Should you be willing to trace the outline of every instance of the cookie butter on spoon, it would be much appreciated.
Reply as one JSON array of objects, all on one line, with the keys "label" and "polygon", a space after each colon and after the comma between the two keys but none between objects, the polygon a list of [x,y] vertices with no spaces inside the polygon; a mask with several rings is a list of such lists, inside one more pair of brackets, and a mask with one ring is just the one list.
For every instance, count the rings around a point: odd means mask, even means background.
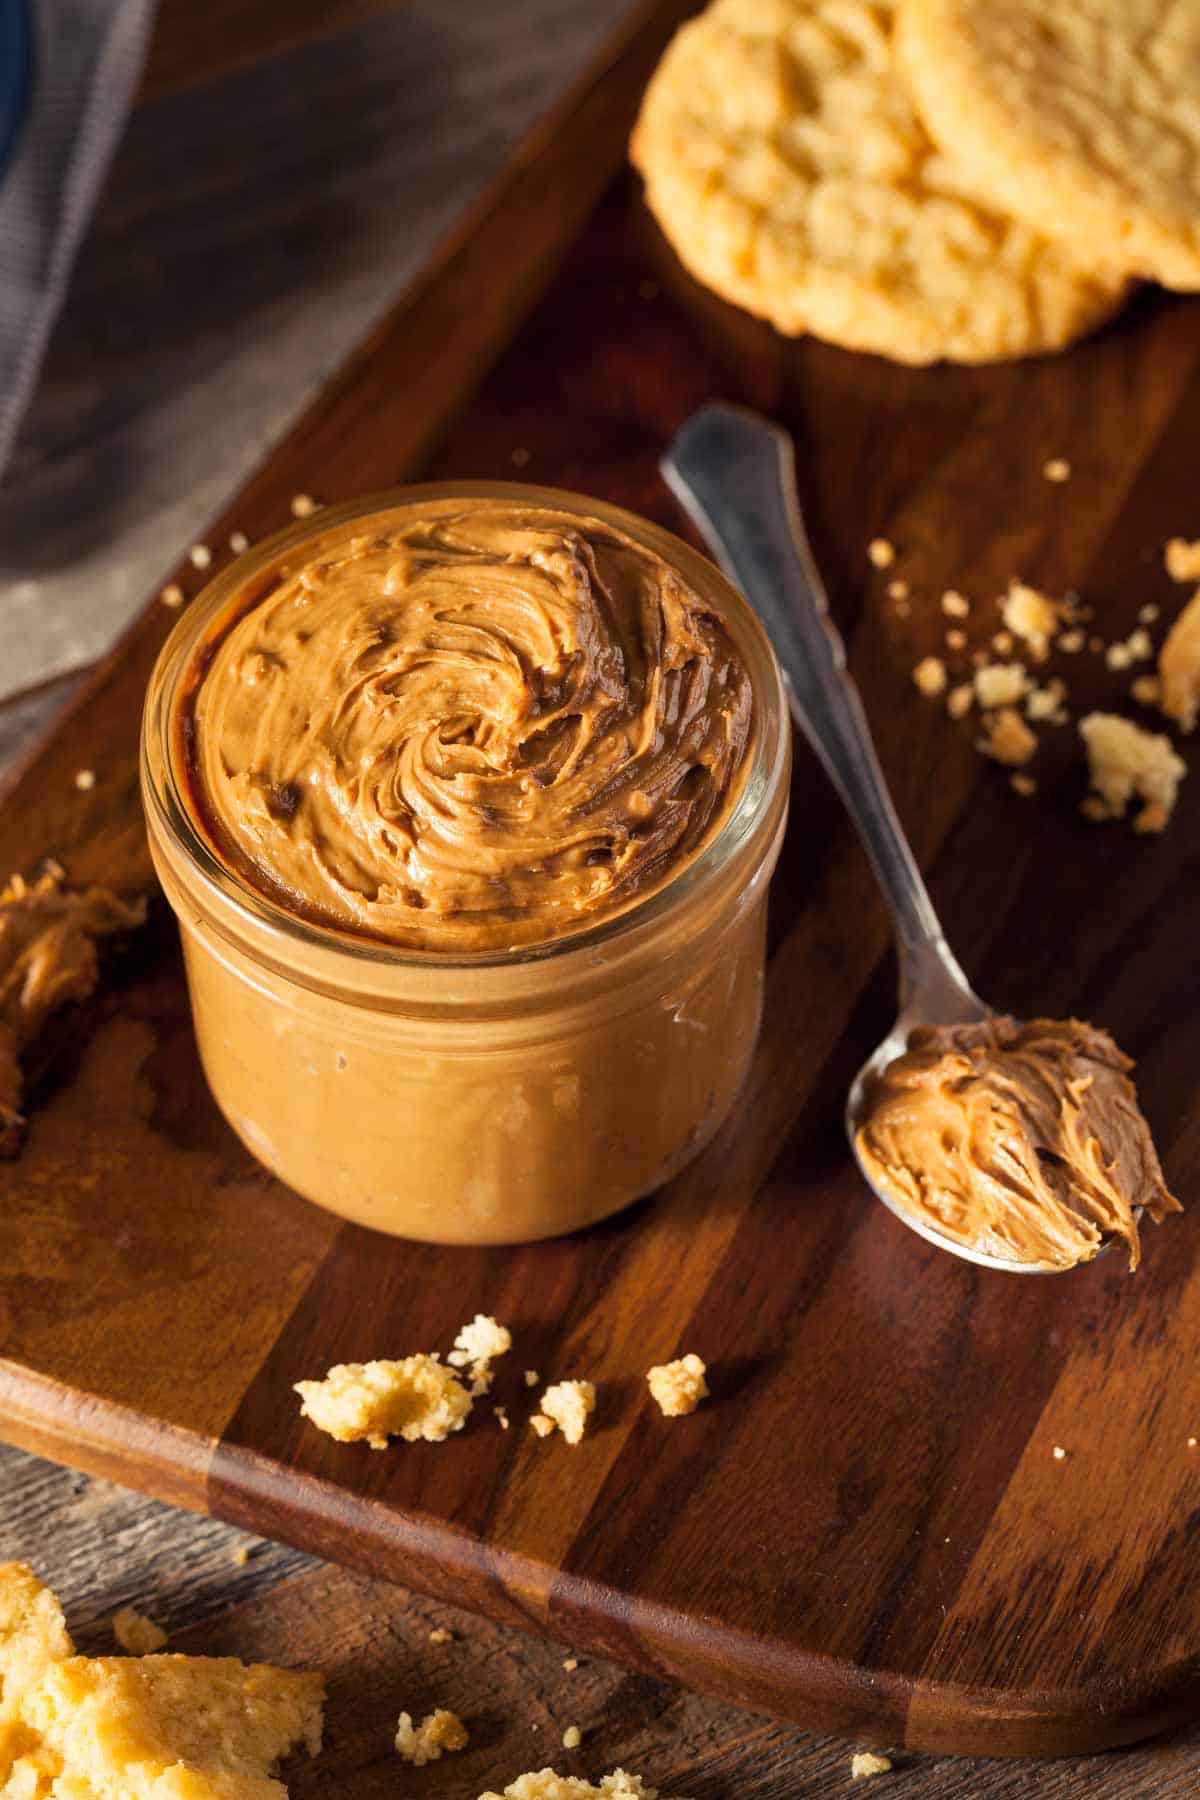
[{"label": "cookie butter on spoon", "polygon": [[1022,1024],[1004,1015],[990,1015],[976,1024],[921,1027],[912,1033],[907,1049],[866,1082],[863,1119],[855,1138],[859,1161],[872,1185],[905,1212],[925,1221],[937,1234],[993,1256],[1047,1270],[1065,1270],[1093,1258],[1108,1238],[1120,1237],[1128,1244],[1131,1270],[1141,1260],[1137,1216],[1144,1208],[1157,1223],[1182,1208],[1165,1186],[1158,1157],[1127,1071],[1133,1067],[1108,1034],[1082,1022],[1038,1019]]},{"label": "cookie butter on spoon", "polygon": [[1107,1239],[1124,1237],[1135,1268],[1140,1254],[1136,1212],[1145,1208],[1156,1220],[1181,1209],[1165,1187],[1154,1147],[1126,1071],[1132,1066],[1106,1034],[1078,1021],[1021,1024],[992,1012],[971,989],[946,940],[892,804],[803,527],[795,489],[793,447],[787,433],[743,409],[716,405],[703,408],[679,432],[663,464],[666,478],[770,629],[790,686],[791,707],[847,805],[892,912],[900,966],[900,1013],[891,1031],[858,1073],[846,1102],[847,1135],[863,1173],[880,1199],[919,1234],[968,1260],[1012,1271],[1063,1270],[1095,1257]]}]

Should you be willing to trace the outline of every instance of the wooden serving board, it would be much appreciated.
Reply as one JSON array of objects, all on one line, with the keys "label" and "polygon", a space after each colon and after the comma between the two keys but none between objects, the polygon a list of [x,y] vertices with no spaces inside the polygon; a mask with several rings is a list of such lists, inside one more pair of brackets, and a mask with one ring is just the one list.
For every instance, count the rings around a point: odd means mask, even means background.
[{"label": "wooden serving board", "polygon": [[[320,1213],[272,1182],[238,1145],[209,1102],[193,1045],[173,925],[159,914],[93,1002],[62,1024],[38,1078],[25,1153],[0,1172],[0,1431],[17,1444],[749,1706],[887,1741],[944,1750],[1063,1753],[1126,1742],[1200,1711],[1200,1600],[1192,1544],[1200,1512],[1196,1211],[1148,1236],[1145,1267],[1131,1279],[1117,1256],[1058,1280],[989,1275],[927,1247],[868,1196],[847,1158],[840,1113],[850,1075],[889,1022],[894,996],[885,917],[860,851],[813,759],[799,749],[789,834],[774,889],[766,1017],[757,1058],[735,1115],[701,1159],[655,1199],[585,1236],[513,1251],[443,1251],[379,1238]],[[1045,728],[1037,797],[1021,800],[942,712],[914,695],[910,668],[943,640],[937,596],[953,585],[989,604],[1014,572],[1092,602],[1105,637],[1128,634],[1142,605],[1179,606],[1159,556],[1167,535],[1200,533],[1200,308],[1147,291],[1114,326],[1065,357],[1017,366],[913,372],[811,343],[789,344],[700,291],[681,274],[618,167],[639,89],[683,3],[640,12],[598,70],[517,159],[423,283],[381,327],[209,535],[275,529],[298,490],[332,501],[413,476],[512,477],[585,489],[680,527],[655,465],[671,432],[699,402],[722,395],[767,409],[796,432],[805,509],[892,785],[953,941],[981,992],[1020,1014],[1077,1012],[1104,1022],[1139,1059],[1142,1091],[1175,1190],[1194,1203],[1200,1169],[1199,776],[1161,840],[1082,822],[1075,732]],[[0,866],[28,870],[51,853],[78,879],[149,891],[134,750],[143,686],[174,615],[154,602],[0,804]],[[477,1308],[509,1322],[518,1346],[495,1391],[514,1421],[505,1433],[484,1406],[452,1443],[371,1450],[338,1446],[301,1422],[290,1384],[335,1362],[445,1346]],[[530,1433],[523,1368],[593,1377],[602,1392],[595,1428],[577,1450]],[[645,1401],[644,1369],[688,1348],[709,1360],[714,1398],[689,1420],[665,1422]],[[1074,709],[1117,701],[1128,681],[1087,652],[1066,666]],[[894,540],[913,603],[902,618],[864,555],[875,534]],[[1065,486],[1041,475],[1052,455],[1073,463]]]}]

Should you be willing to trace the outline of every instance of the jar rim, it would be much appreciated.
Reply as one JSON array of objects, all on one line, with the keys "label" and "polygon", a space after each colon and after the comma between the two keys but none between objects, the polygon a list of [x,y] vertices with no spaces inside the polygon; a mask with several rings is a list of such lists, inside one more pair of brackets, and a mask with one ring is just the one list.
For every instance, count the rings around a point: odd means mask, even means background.
[{"label": "jar rim", "polygon": [[[670,918],[713,884],[749,843],[787,771],[790,744],[789,717],[783,678],[766,630],[749,604],[718,567],[674,533],[620,506],[567,489],[513,482],[466,480],[408,484],[323,508],[251,546],[208,582],[177,621],[158,656],[148,684],[142,724],[140,757],[143,794],[148,813],[179,849],[210,899],[277,943],[301,944],[325,957],[340,956],[361,967],[477,970],[547,963],[559,957],[623,945]],[[680,570],[698,591],[717,598],[746,658],[759,724],[734,806],[710,841],[676,874],[650,894],[580,930],[513,947],[470,952],[415,948],[321,924],[289,911],[220,856],[199,827],[177,765],[173,731],[182,689],[206,630],[238,591],[287,553],[338,526],[414,504],[458,499],[550,507],[615,526]]]}]

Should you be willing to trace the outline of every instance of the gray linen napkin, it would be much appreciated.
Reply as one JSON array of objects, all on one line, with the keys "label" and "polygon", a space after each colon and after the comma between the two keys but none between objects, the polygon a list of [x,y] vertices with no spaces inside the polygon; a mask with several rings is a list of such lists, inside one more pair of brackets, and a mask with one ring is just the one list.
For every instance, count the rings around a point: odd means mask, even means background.
[{"label": "gray linen napkin", "polygon": [[8,456],[66,288],[74,258],[122,130],[142,67],[155,0],[30,0],[34,63],[28,103],[12,156],[0,173],[0,476]]}]

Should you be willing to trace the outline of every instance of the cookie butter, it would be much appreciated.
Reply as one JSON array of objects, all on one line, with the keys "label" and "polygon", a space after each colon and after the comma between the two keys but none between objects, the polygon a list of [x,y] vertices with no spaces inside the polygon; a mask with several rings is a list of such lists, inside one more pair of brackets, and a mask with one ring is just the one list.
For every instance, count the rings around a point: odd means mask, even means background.
[{"label": "cookie butter", "polygon": [[860,1159],[869,1178],[890,1200],[944,1237],[987,1254],[1050,1270],[1068,1269],[1095,1256],[1106,1238],[1120,1237],[1128,1244],[1131,1269],[1139,1265],[1140,1245],[1136,1209],[1145,1209],[1156,1222],[1182,1209],[1165,1185],[1157,1153],[1127,1072],[1133,1067],[1108,1034],[1080,1021],[1034,1020],[1024,1024],[995,1014],[979,1024],[921,1028],[913,1033],[907,1050],[876,1077],[867,1096],[868,1114],[856,1137]]},{"label": "cookie butter", "polygon": [[787,809],[788,727],[782,680],[759,622],[715,568],[676,538],[621,510],[554,490],[460,483],[405,491],[320,513],[226,569],[176,624],[151,683],[143,732],[143,790],[154,862],[180,925],[197,1040],[216,1103],[257,1158],[299,1192],[359,1222],[410,1237],[457,1243],[516,1243],[581,1227],[656,1189],[699,1153],[729,1112],[753,1051],[761,1010],[767,889]]},{"label": "cookie butter", "polygon": [[749,678],[722,619],[662,557],[609,524],[545,507],[476,504],[439,516],[414,512],[312,547],[220,638],[195,698],[193,716],[197,782],[219,846],[256,882],[301,916],[413,948],[475,952],[546,942],[626,907],[670,879],[720,827],[736,789],[753,720]]}]

